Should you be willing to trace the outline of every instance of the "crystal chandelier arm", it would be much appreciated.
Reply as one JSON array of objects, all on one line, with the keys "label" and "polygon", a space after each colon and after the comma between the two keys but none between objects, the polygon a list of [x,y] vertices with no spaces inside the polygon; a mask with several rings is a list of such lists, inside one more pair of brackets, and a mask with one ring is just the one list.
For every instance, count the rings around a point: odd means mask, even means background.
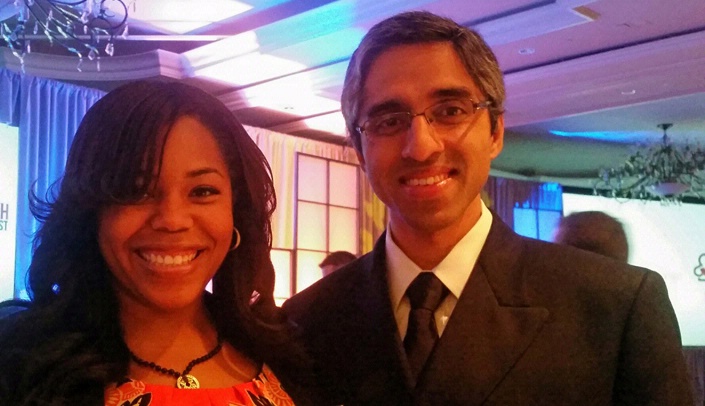
[{"label": "crystal chandelier arm", "polygon": [[[123,15],[122,19],[118,22],[114,24],[110,22],[109,18],[115,17],[117,15],[114,13],[109,15],[106,9],[101,7],[100,11],[96,19],[103,21],[110,27],[111,31],[116,29],[122,26],[127,22],[128,16],[128,6],[122,1],[115,2],[122,7],[123,11],[122,15]],[[110,34],[113,36],[115,34]]]},{"label": "crystal chandelier arm", "polygon": [[[15,26],[11,28],[4,22],[0,26],[2,30],[2,39],[23,64],[25,54],[31,52],[29,35],[26,31],[29,24],[34,24],[33,37],[41,30],[41,35],[39,39],[45,38],[52,44],[56,43],[79,57],[80,62],[83,57],[83,53],[88,52],[88,58],[92,60],[100,54],[98,47],[102,36],[108,37],[105,53],[112,56],[114,49],[114,40],[119,34],[123,27],[127,29],[128,7],[123,0],[112,0],[110,9],[105,7],[106,0],[16,0],[16,3],[21,4],[19,16]],[[118,12],[112,12],[117,5],[119,5]],[[127,35],[125,30],[121,35]]]},{"label": "crystal chandelier arm", "polygon": [[633,153],[620,166],[600,169],[599,178],[594,185],[594,193],[615,198],[633,198],[646,200],[657,199],[667,203],[680,202],[684,196],[690,196],[705,200],[705,150],[699,146],[695,147],[687,145],[680,147],[670,142],[665,131],[673,125],[668,123],[657,126],[664,131],[662,142],[647,147],[643,147]]},{"label": "crystal chandelier arm", "polygon": [[[29,10],[36,23],[40,26],[42,31],[48,39],[50,43],[57,42],[66,49],[75,54],[81,59],[83,55],[77,49],[69,44],[67,40],[74,40],[83,44],[90,49],[95,49],[95,46],[91,47],[93,40],[88,44],[81,41],[74,35],[72,27],[65,22],[70,20],[71,13],[67,15],[60,7],[48,2],[49,7],[45,8],[41,2],[35,2],[36,8],[28,7]],[[53,10],[56,10],[60,17],[54,17]],[[36,10],[41,10],[45,16],[41,16]]]}]

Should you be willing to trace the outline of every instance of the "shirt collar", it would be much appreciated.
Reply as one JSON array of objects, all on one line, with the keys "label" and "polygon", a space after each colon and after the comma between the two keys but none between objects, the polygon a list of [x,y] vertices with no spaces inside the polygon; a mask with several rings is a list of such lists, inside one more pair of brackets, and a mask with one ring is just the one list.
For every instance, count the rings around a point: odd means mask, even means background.
[{"label": "shirt collar", "polygon": [[483,245],[489,233],[492,221],[492,214],[483,202],[481,216],[477,222],[438,265],[432,269],[424,270],[414,263],[398,246],[394,241],[388,228],[385,241],[386,263],[392,303],[394,310],[398,307],[408,287],[418,274],[424,271],[431,271],[437,276],[457,299],[460,295],[476,263]]}]

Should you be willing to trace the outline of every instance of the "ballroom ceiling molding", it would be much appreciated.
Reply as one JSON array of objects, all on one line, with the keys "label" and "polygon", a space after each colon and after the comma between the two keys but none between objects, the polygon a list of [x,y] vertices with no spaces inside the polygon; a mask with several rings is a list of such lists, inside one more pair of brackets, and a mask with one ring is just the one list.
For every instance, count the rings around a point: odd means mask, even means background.
[{"label": "ballroom ceiling molding", "polygon": [[161,50],[156,50],[144,53],[121,56],[101,57],[91,61],[85,59],[79,64],[77,57],[37,53],[26,54],[23,63],[14,55],[10,49],[2,47],[0,51],[0,65],[5,67],[15,72],[23,72],[30,75],[52,79],[79,82],[88,82],[92,83],[122,81],[159,77],[181,79],[186,77],[186,70],[183,58],[181,55]]},{"label": "ballroom ceiling molding", "polygon": [[486,40],[490,47],[514,42],[524,39],[531,38],[572,27],[578,25],[592,22],[599,18],[599,14],[592,12],[585,6],[597,0],[563,0],[551,2],[539,2],[535,5],[518,8],[500,17],[476,23],[472,22],[466,24],[479,32]]},{"label": "ballroom ceiling molding", "polygon": [[[702,73],[705,65],[705,31],[678,36],[644,43],[509,74],[505,75],[505,83],[508,90],[506,122],[508,126],[520,126],[559,117],[606,109],[653,100],[685,95],[705,91],[705,77]],[[674,78],[682,77],[692,78],[692,82],[676,81],[664,83],[664,71]],[[628,89],[636,92],[626,97],[620,93]]]}]

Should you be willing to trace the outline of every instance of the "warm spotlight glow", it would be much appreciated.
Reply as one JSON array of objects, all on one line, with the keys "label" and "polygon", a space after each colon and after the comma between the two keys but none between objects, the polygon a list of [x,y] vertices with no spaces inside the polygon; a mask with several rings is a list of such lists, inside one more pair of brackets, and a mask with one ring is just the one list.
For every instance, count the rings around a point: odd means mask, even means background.
[{"label": "warm spotlight glow", "polygon": [[242,86],[300,71],[307,67],[303,64],[274,56],[260,53],[261,52],[252,52],[247,54],[202,68],[198,69],[194,72],[196,76],[212,78],[224,82],[230,83],[237,86]]},{"label": "warm spotlight glow", "polygon": [[[134,7],[130,9],[130,19],[140,20],[169,33],[183,34],[211,24],[220,21],[227,19],[252,9],[250,5],[234,0],[203,0],[199,1],[185,0],[151,0],[147,1],[137,1]],[[116,14],[121,11],[115,10]]]},{"label": "warm spotlight glow", "polygon": [[304,120],[305,124],[312,129],[328,132],[342,137],[346,137],[346,131],[345,122],[341,112],[337,111],[332,113],[310,118]]}]

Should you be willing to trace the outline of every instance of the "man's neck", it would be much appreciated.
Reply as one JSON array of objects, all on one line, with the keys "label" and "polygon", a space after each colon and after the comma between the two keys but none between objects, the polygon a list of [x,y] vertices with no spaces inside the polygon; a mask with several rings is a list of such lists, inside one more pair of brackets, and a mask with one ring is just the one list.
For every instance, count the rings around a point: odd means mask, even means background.
[{"label": "man's neck", "polygon": [[423,230],[399,219],[391,218],[388,231],[396,244],[414,263],[424,270],[430,270],[437,266],[451,251],[455,246],[472,228],[478,221],[481,215],[482,210],[468,210],[465,216],[458,221],[451,224],[447,227],[431,230]]}]

